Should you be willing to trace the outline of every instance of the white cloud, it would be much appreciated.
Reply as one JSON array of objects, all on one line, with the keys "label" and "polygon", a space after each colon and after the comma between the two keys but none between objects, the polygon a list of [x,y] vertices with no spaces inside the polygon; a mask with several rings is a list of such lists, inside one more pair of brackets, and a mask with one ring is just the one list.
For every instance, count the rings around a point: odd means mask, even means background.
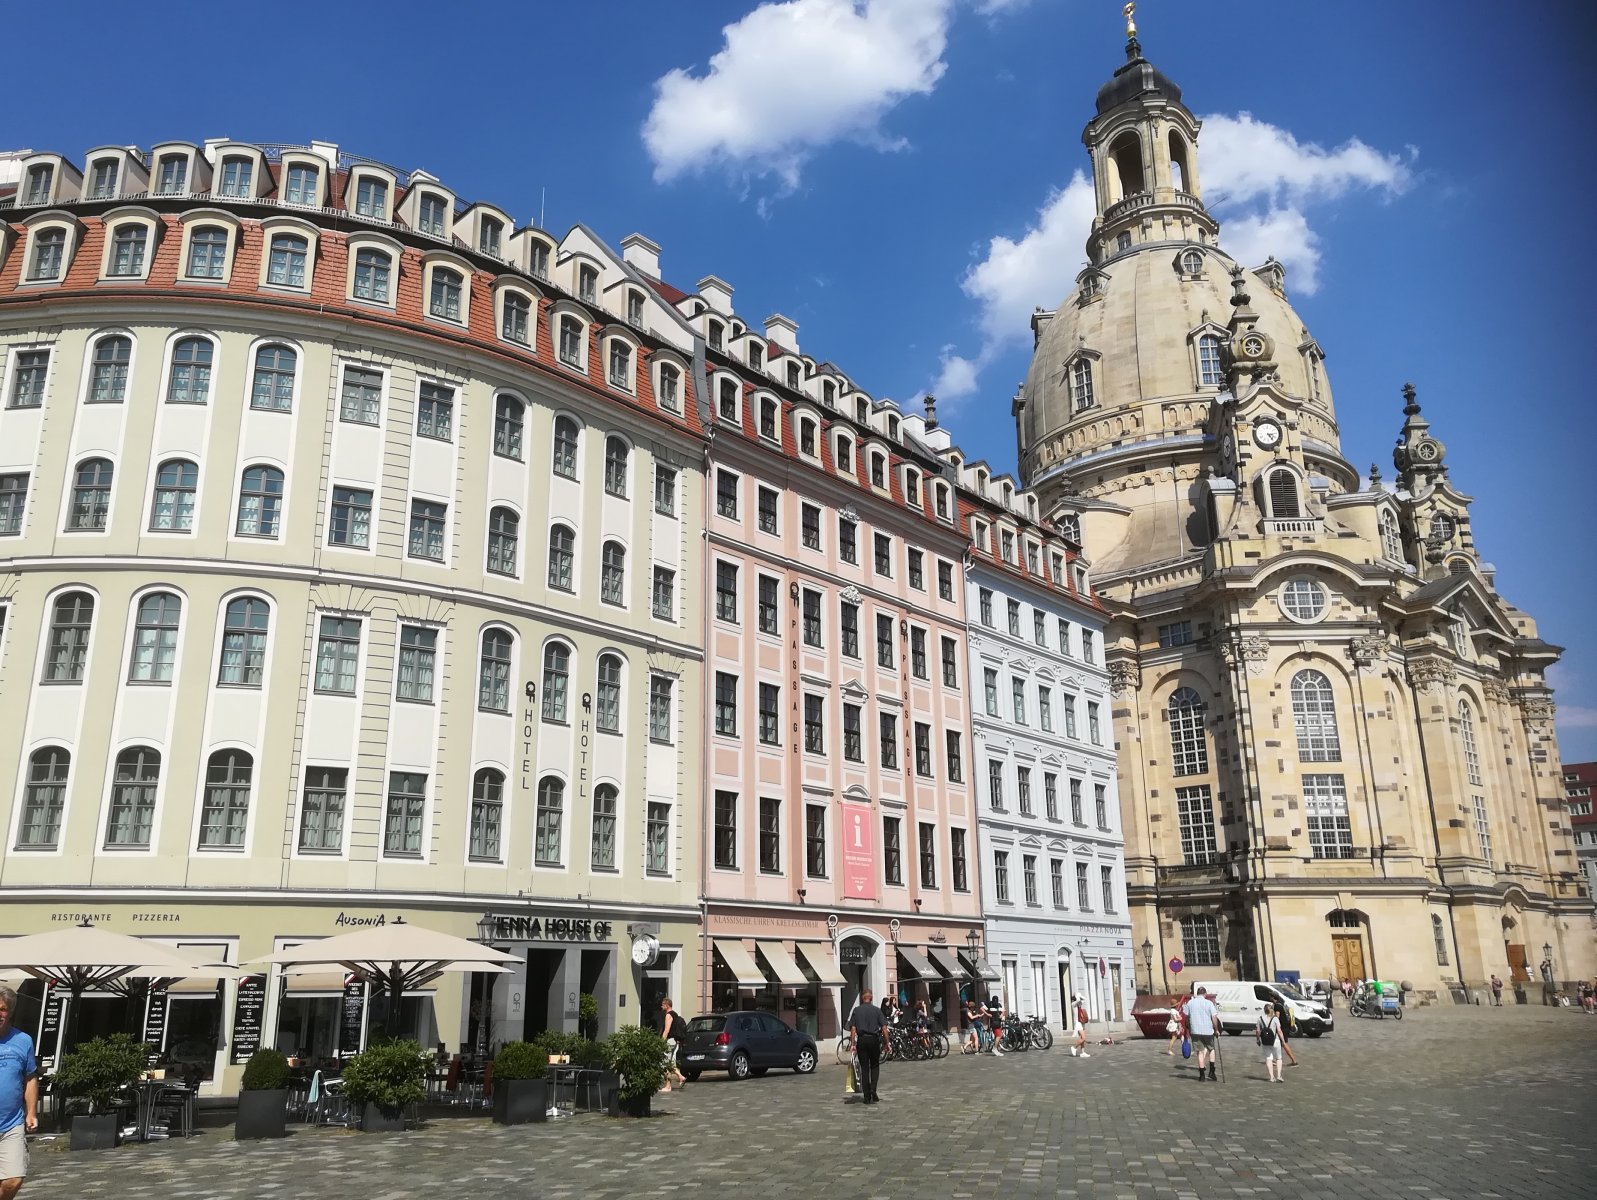
[{"label": "white cloud", "polygon": [[[1333,149],[1299,141],[1288,131],[1243,114],[1205,116],[1199,149],[1201,180],[1206,205],[1222,220],[1221,246],[1242,263],[1256,266],[1272,255],[1287,267],[1290,288],[1307,295],[1318,290],[1322,243],[1306,215],[1312,207],[1336,201],[1359,189],[1388,197],[1401,195],[1413,178],[1409,163],[1416,153],[1411,147],[1406,156],[1379,152],[1355,137]],[[957,400],[978,390],[980,370],[1029,335],[1029,315],[1036,307],[1053,308],[1066,296],[1085,261],[1084,247],[1096,206],[1091,180],[1078,170],[1065,188],[1054,191],[1040,208],[1035,221],[1018,239],[998,234],[988,242],[985,256],[967,270],[960,287],[977,305],[982,345],[974,356],[960,356],[951,346],[942,352],[940,381],[953,388],[935,391],[940,399]]]},{"label": "white cloud", "polygon": [[1559,729],[1590,729],[1597,728],[1597,707],[1560,704],[1556,710],[1556,721]]},{"label": "white cloud", "polygon": [[816,150],[838,140],[851,140],[883,150],[902,149],[904,143],[881,130],[882,118],[905,98],[930,93],[947,68],[942,59],[954,0],[790,0],[764,3],[723,30],[724,44],[699,76],[676,68],[656,81],[656,99],[641,132],[659,182],[718,168],[741,180],[774,175],[788,192],[798,186],[804,164]]}]

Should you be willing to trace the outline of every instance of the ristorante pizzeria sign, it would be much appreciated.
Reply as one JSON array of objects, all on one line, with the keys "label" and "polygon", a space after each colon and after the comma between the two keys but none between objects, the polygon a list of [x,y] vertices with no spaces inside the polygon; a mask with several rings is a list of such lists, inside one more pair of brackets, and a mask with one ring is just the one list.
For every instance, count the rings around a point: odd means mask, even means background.
[{"label": "ristorante pizzeria sign", "polygon": [[508,940],[531,940],[577,942],[606,942],[611,940],[612,922],[579,918],[494,915],[494,938]]}]

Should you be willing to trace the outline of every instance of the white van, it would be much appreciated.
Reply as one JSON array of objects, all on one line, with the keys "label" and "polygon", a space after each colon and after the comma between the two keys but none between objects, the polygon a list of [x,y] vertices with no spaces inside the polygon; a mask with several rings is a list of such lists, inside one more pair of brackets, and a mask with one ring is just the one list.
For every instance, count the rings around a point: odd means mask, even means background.
[{"label": "white van", "polygon": [[1203,988],[1219,1008],[1221,1027],[1228,1033],[1236,1034],[1252,1031],[1263,1014],[1265,1003],[1280,1004],[1296,1024],[1299,1031],[1310,1037],[1317,1037],[1334,1029],[1334,1017],[1329,1006],[1310,1001],[1294,985],[1256,981],[1195,981],[1191,991]]}]

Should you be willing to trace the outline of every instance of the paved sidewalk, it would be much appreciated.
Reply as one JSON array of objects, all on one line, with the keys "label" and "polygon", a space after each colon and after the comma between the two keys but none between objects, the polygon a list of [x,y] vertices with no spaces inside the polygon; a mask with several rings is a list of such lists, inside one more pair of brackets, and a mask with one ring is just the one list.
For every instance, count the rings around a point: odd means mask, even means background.
[{"label": "paved sidewalk", "polygon": [[236,1144],[221,1130],[190,1139],[79,1155],[37,1150],[25,1200],[341,1197],[351,1199],[530,1196],[598,1200],[677,1195],[814,1197],[835,1200],[1045,1197],[1205,1200],[1220,1196],[1360,1200],[1550,1200],[1597,1195],[1591,1162],[1597,1073],[1597,1018],[1566,1009],[1410,1009],[1404,1021],[1350,1020],[1340,1008],[1336,1034],[1293,1043],[1302,1065],[1269,1085],[1251,1039],[1224,1038],[1225,1084],[1198,1084],[1181,1060],[1165,1057],[1163,1039],[1099,1047],[1084,1061],[1053,1051],[887,1065],[879,1107],[845,1102],[835,1057],[810,1078],[779,1072],[738,1084],[712,1076],[655,1101],[658,1120],[624,1121],[584,1115],[541,1126],[501,1129],[482,1119],[445,1120],[401,1136],[303,1130],[279,1143]]}]

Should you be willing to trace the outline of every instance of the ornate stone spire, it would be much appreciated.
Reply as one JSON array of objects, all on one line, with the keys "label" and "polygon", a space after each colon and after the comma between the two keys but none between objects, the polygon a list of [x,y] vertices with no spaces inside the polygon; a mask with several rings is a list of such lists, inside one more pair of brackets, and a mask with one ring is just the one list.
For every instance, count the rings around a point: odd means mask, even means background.
[{"label": "ornate stone spire", "polygon": [[1427,490],[1439,479],[1445,478],[1447,472],[1444,464],[1445,446],[1430,434],[1430,422],[1423,416],[1414,384],[1405,382],[1403,389],[1405,419],[1393,457],[1400,485],[1412,494]]}]

